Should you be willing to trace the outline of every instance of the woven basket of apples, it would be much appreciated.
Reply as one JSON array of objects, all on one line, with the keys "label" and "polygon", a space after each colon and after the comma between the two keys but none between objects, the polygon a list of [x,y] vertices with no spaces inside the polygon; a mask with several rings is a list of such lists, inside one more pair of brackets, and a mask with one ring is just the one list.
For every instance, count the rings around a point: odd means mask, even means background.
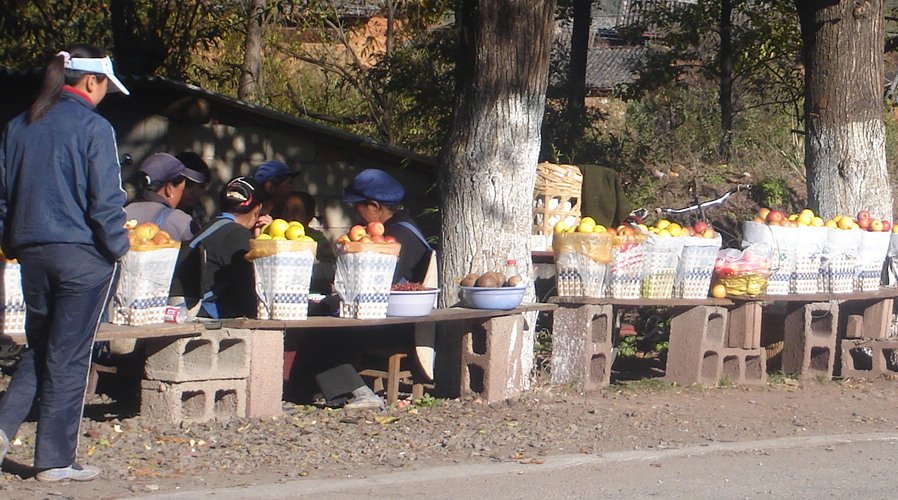
[{"label": "woven basket of apples", "polygon": [[367,319],[386,318],[392,279],[401,246],[393,237],[384,235],[384,225],[379,222],[371,222],[366,226],[358,225],[351,227],[349,232],[337,238],[337,258],[335,280],[335,287],[342,300],[340,310],[340,317]]},{"label": "woven basket of apples", "polygon": [[171,239],[169,235],[152,222],[139,223],[131,219],[126,225],[131,248],[121,261],[121,272],[116,291],[110,302],[110,323],[137,326],[163,322],[172,278],[179,253],[180,243]]},{"label": "woven basket of apples", "polygon": [[253,263],[257,301],[257,318],[264,319],[302,320],[308,317],[308,301],[311,276],[318,243],[305,234],[305,228],[300,222],[281,219],[274,219],[271,223],[263,227],[258,236],[250,242],[250,249],[245,258]]}]

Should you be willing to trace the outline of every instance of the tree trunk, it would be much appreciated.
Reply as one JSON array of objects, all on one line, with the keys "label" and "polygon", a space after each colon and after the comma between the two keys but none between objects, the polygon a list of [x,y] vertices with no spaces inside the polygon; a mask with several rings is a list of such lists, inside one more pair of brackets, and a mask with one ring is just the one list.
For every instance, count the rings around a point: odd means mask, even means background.
[{"label": "tree trunk", "polygon": [[825,218],[840,214],[853,215],[862,209],[868,209],[875,218],[892,219],[892,198],[886,169],[882,95],[883,59],[883,0],[796,0],[801,27],[803,45],[802,54],[805,67],[805,101],[804,110],[806,125],[805,156],[809,205]]},{"label": "tree trunk", "polygon": [[571,129],[571,136],[568,140],[574,142],[582,136],[586,118],[585,113],[586,81],[587,62],[590,38],[591,12],[593,0],[573,0],[573,22],[571,39],[570,58],[567,87],[567,105],[568,119]]},{"label": "tree trunk", "polygon": [[729,163],[731,155],[731,149],[733,129],[733,64],[734,56],[732,46],[732,19],[733,9],[732,0],[721,0],[719,25],[720,37],[719,56],[720,60],[719,101],[721,116],[721,136],[719,146],[719,155],[722,162]]},{"label": "tree trunk", "polygon": [[244,47],[244,59],[242,67],[242,72],[238,89],[238,99],[245,101],[254,101],[257,95],[262,75],[262,44],[263,18],[266,0],[251,0],[249,4],[246,35]]},{"label": "tree trunk", "polygon": [[441,261],[442,304],[455,303],[458,290],[456,278],[474,272],[480,274],[490,270],[503,270],[507,259],[516,259],[519,268],[529,275],[532,268],[529,241],[532,224],[532,203],[537,161],[541,141],[540,128],[544,111],[549,59],[553,32],[554,0],[463,0],[457,14],[460,28],[460,54],[457,67],[458,99],[450,130],[439,160],[442,256]]}]

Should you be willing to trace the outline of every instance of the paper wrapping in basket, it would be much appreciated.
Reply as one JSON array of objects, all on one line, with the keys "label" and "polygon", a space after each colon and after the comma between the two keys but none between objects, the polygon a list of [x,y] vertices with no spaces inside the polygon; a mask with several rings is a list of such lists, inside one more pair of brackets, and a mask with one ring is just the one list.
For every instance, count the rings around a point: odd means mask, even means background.
[{"label": "paper wrapping in basket", "polygon": [[790,284],[795,267],[796,259],[796,251],[799,234],[799,228],[775,226],[748,221],[743,224],[743,246],[759,243],[768,243],[773,249],[774,253],[771,264],[771,270],[766,293],[774,295],[787,295],[790,291]]},{"label": "paper wrapping in basket", "polygon": [[16,261],[4,260],[0,260],[3,264],[3,293],[4,297],[2,315],[2,329],[1,333],[8,335],[23,335],[25,332],[24,326],[25,320],[25,307],[24,296],[22,288],[21,271],[21,267]]},{"label": "paper wrapping in basket", "polygon": [[821,259],[827,242],[830,229],[825,227],[798,227],[793,229],[797,234],[794,267],[790,284],[790,293],[817,293],[819,290],[818,277],[820,270]]},{"label": "paper wrapping in basket", "polygon": [[652,234],[643,245],[645,251],[640,295],[644,298],[669,298],[673,297],[674,282],[680,257],[686,238],[682,237],[659,237]]},{"label": "paper wrapping in basket", "polygon": [[558,295],[566,296],[604,297],[605,292],[605,283],[608,264],[611,260],[611,252],[612,238],[610,234],[604,233],[563,233],[557,235],[553,240],[553,250],[555,255]]},{"label": "paper wrapping in basket", "polygon": [[335,287],[342,300],[340,308],[340,317],[366,319],[386,318],[389,295],[401,245],[397,243],[388,244],[352,242],[337,246],[337,260],[335,280]]},{"label": "paper wrapping in basket", "polygon": [[854,287],[855,291],[874,291],[880,288],[882,280],[882,273],[891,242],[892,233],[886,232],[869,232],[863,231],[858,246],[856,268],[855,266]]},{"label": "paper wrapping in basket", "polygon": [[250,240],[250,250],[245,257],[253,263],[257,301],[257,318],[264,319],[300,320],[308,318],[308,300],[312,269],[318,242],[310,241]]},{"label": "paper wrapping in basket", "polygon": [[[719,234],[713,238],[695,237],[685,237],[674,284],[675,294],[678,298],[700,299],[708,296],[715,263],[718,252],[722,245],[722,238]],[[785,285],[788,286],[788,278]]]},{"label": "paper wrapping in basket", "polygon": [[615,238],[615,244],[612,248],[612,261],[609,271],[609,295],[614,298],[635,299],[640,298],[641,282],[645,252],[645,235],[639,235],[634,237]]},{"label": "paper wrapping in basket", "polygon": [[150,248],[134,246],[124,257],[121,262],[121,271],[116,291],[110,303],[110,323],[137,326],[164,322],[164,310],[167,304],[170,286],[179,251],[177,246],[166,245]]},{"label": "paper wrapping in basket", "polygon": [[828,229],[828,236],[821,257],[820,267],[818,275],[818,293],[851,293],[854,288],[854,278],[858,247],[862,232],[853,230]]}]

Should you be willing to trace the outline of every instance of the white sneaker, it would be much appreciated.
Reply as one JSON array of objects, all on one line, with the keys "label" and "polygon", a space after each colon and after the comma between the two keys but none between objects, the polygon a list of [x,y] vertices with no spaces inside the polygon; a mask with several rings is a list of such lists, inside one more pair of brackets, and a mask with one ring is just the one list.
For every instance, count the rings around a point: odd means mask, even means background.
[{"label": "white sneaker", "polygon": [[98,468],[90,466],[81,466],[80,464],[74,463],[68,467],[47,469],[36,474],[36,480],[43,482],[57,482],[65,480],[82,481],[90,481],[97,477],[101,472]]},{"label": "white sneaker", "polygon": [[384,402],[380,397],[375,394],[370,395],[358,396],[353,398],[342,407],[345,409],[377,409],[381,410],[384,409]]}]

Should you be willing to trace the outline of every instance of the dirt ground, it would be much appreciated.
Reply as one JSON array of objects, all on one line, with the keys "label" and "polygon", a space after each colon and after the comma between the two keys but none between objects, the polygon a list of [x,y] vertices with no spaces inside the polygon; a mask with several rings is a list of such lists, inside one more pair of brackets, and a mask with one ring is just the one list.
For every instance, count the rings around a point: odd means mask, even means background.
[{"label": "dirt ground", "polygon": [[363,477],[392,470],[411,470],[446,464],[509,461],[538,466],[547,455],[567,453],[599,454],[604,452],[656,448],[671,448],[721,441],[753,440],[776,437],[895,431],[895,402],[898,398],[898,380],[800,381],[774,376],[765,387],[678,387],[652,379],[618,383],[599,391],[583,393],[569,387],[551,387],[541,383],[520,398],[491,406],[475,399],[440,400],[428,398],[420,404],[380,411],[351,412],[285,403],[283,417],[178,426],[160,425],[122,414],[120,406],[103,395],[92,398],[84,418],[79,455],[81,462],[102,467],[104,474],[95,482],[49,485],[36,482],[28,466],[32,461],[34,423],[25,423],[8,455],[0,479],[0,497],[111,498],[155,492],[179,491],[317,478]]}]

